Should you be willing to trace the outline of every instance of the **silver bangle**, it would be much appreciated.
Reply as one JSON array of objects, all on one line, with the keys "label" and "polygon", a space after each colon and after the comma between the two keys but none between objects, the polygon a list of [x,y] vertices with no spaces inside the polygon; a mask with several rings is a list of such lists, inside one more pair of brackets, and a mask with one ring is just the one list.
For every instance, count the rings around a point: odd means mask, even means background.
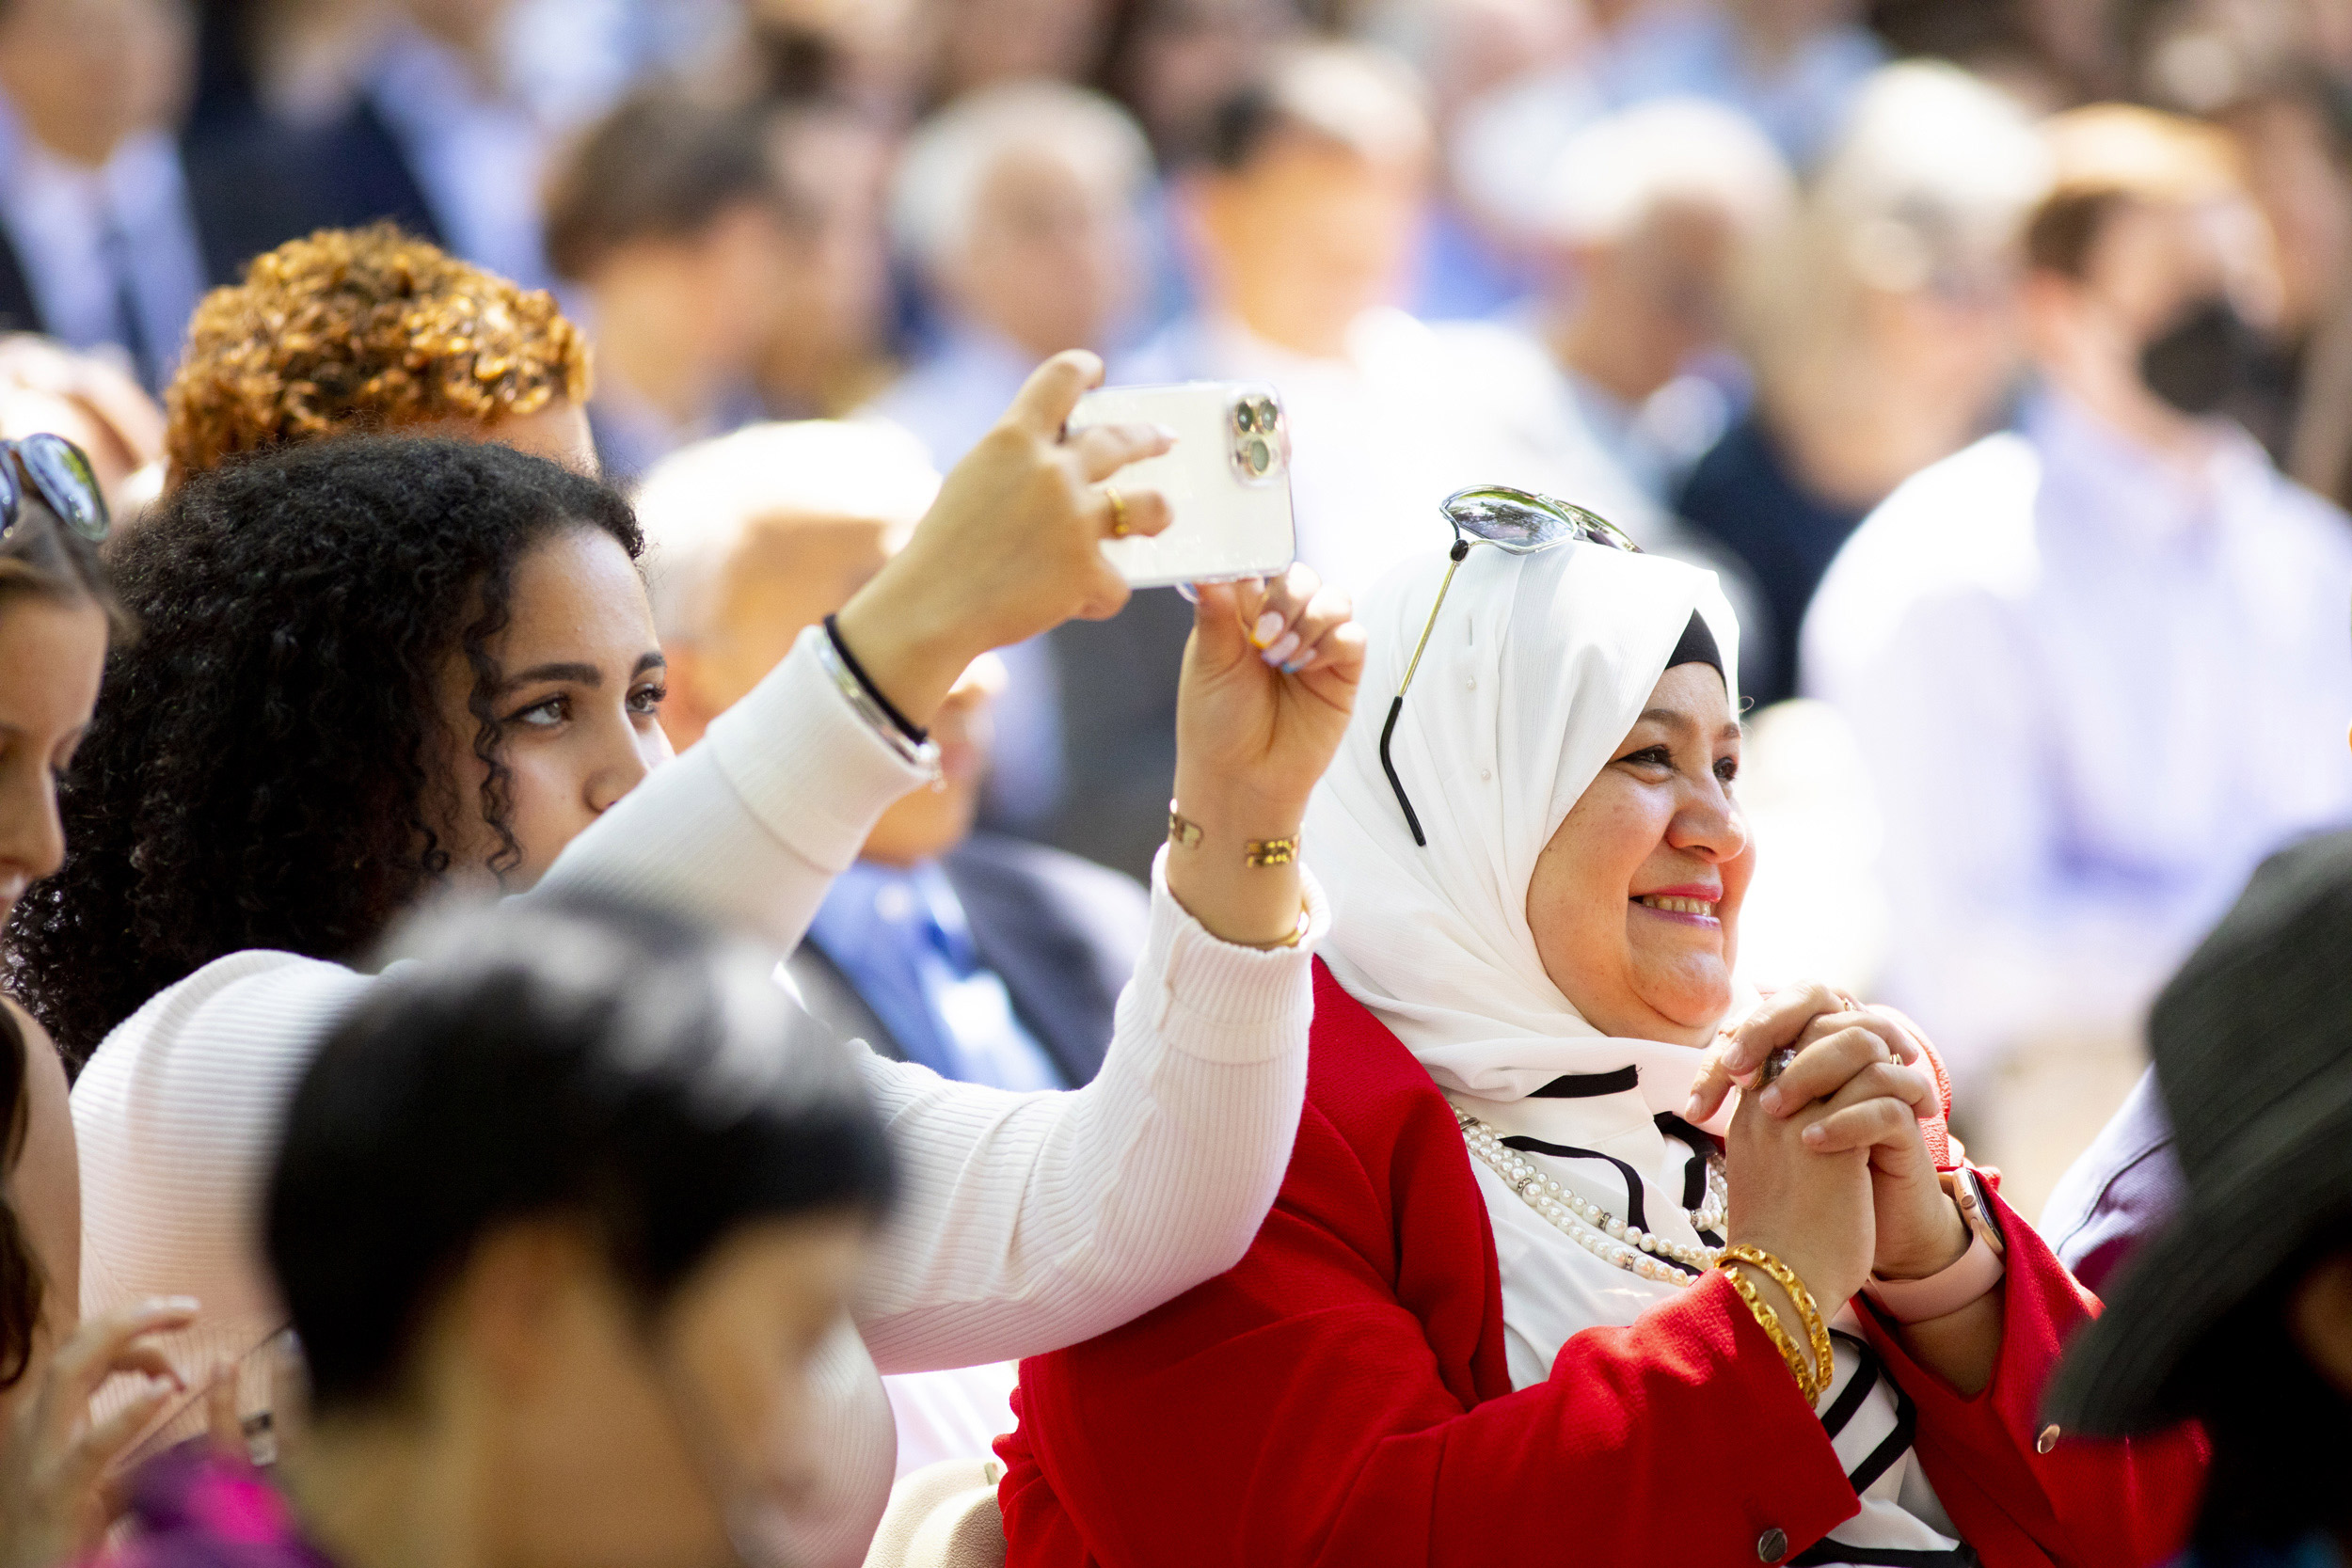
[{"label": "silver bangle", "polygon": [[934,786],[942,781],[941,753],[937,741],[927,739],[918,743],[910,738],[874,699],[865,686],[840,657],[830,638],[821,635],[815,640],[818,656],[834,685],[871,732],[909,766],[921,771]]}]

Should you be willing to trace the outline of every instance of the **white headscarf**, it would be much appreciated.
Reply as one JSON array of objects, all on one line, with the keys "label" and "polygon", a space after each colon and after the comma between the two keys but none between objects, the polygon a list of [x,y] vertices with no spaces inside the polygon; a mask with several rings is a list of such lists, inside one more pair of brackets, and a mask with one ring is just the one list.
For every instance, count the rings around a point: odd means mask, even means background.
[{"label": "white headscarf", "polygon": [[[1375,586],[1357,610],[1369,642],[1361,702],[1306,817],[1306,850],[1335,908],[1324,955],[1341,984],[1400,1037],[1453,1103],[1506,1133],[1567,1147],[1574,1158],[1521,1148],[1545,1175],[1625,1219],[1638,1195],[1644,1227],[1685,1245],[1701,1242],[1686,1212],[1705,1140],[1660,1123],[1682,1111],[1700,1055],[1692,1047],[1605,1036],[1581,1015],[1545,972],[1525,911],[1537,857],[1636,722],[1695,611],[1714,637],[1729,691],[1737,692],[1738,625],[1712,574],[1661,558],[1577,543],[1527,558],[1475,545],[1455,577],[1391,738],[1391,755],[1429,843],[1418,847],[1379,762],[1379,733],[1445,571],[1441,553],[1405,563]],[[1629,1323],[1677,1289],[1611,1266],[1561,1234],[1484,1164],[1471,1162],[1497,1242],[1507,1351],[1516,1387],[1545,1380],[1564,1343],[1585,1327]],[[1818,1408],[1836,1413],[1832,1444],[1861,1490],[1862,1511],[1835,1532],[1837,1544],[1939,1554],[1922,1560],[1960,1563],[1949,1523],[1899,1432],[1898,1396],[1844,1313],[1834,1377]],[[1563,1076],[1585,1078],[1573,1093],[1535,1094]],[[1619,1088],[1593,1082],[1630,1066],[1639,1079]],[[1857,1377],[1871,1380],[1859,1400],[1846,1397]],[[1727,1125],[1728,1106],[1707,1130]]]},{"label": "white headscarf", "polygon": [[1454,578],[1392,737],[1391,755],[1430,843],[1417,847],[1378,758],[1379,732],[1445,571],[1442,554],[1408,562],[1375,586],[1356,611],[1370,642],[1362,695],[1340,753],[1313,797],[1306,825],[1308,853],[1336,909],[1325,956],[1342,984],[1389,1026],[1450,1094],[1512,1102],[1563,1075],[1640,1069],[1642,1096],[1652,1113],[1682,1110],[1698,1058],[1689,1047],[1606,1037],[1581,1017],[1545,972],[1525,909],[1537,857],[1636,722],[1695,610],[1715,638],[1728,688],[1737,690],[1738,626],[1712,574],[1663,558],[1576,543],[1529,557],[1474,545]]}]

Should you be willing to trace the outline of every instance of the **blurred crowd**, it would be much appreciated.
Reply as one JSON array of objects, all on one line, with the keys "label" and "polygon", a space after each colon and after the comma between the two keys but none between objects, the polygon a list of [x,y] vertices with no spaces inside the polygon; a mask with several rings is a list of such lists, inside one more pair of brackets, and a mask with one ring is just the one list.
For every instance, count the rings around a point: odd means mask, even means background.
[{"label": "blurred crowd", "polygon": [[[2270,847],[2352,816],[2344,595],[2352,552],[2352,13],[2320,0],[12,0],[0,24],[0,319],[96,360],[20,340],[12,380],[134,502],[164,483],[157,414],[200,298],[286,239],[379,221],[554,301],[595,351],[573,369],[602,471],[676,512],[910,522],[911,497],[840,494],[866,462],[841,449],[669,455],[764,420],[888,421],[909,471],[946,470],[981,437],[1036,362],[1073,346],[1104,353],[1113,381],[1270,380],[1290,410],[1299,553],[1327,579],[1358,590],[1445,538],[1434,503],[1470,482],[1521,484],[1598,510],[1649,548],[1715,569],[1747,629],[1740,667],[1756,743],[1748,794],[1764,846],[1747,965],[1759,981],[1825,972],[1912,1008],[1964,1085],[1963,1126],[2028,1195],[2045,1191],[2137,1074],[2139,1017],[2154,987]],[[966,697],[970,785],[926,854],[980,824],[1141,877],[1160,838],[1186,608],[1166,591],[1013,648]],[[887,555],[882,534],[833,531],[767,547],[818,615]],[[664,630],[712,713],[736,690],[678,609]],[[739,475],[767,462],[800,468],[804,495],[761,497]],[[418,261],[313,255],[304,281]],[[714,578],[742,566],[704,531]]]}]

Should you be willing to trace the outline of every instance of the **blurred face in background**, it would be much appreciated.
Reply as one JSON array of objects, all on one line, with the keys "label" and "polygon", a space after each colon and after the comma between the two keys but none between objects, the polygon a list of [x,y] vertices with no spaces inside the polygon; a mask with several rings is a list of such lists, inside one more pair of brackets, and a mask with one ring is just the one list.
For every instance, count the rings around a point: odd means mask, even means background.
[{"label": "blurred face in background", "polygon": [[[2021,352],[2017,316],[2017,264],[2008,245],[1963,240],[1925,247],[1933,253],[1922,267],[1891,267],[1901,285],[1872,278],[1873,268],[1866,266],[1857,307],[1858,327],[1874,363],[1887,368],[1927,403],[1951,410],[1954,445],[1973,435],[2017,372]],[[1867,235],[1856,243],[1867,249]]]},{"label": "blurred face in background", "polygon": [[1129,195],[1110,179],[1049,148],[1014,149],[997,160],[979,184],[965,241],[946,268],[946,290],[963,313],[1009,338],[1035,359],[1071,348],[1099,347],[1133,300],[1141,247]]},{"label": "blurred face in background", "polygon": [[1666,385],[1695,358],[1724,342],[1740,236],[1733,218],[1717,206],[1697,200],[1668,199],[1655,204],[1627,233],[1613,240],[1576,247],[1560,281],[1567,314],[1573,318],[1572,351],[1578,368],[1625,403],[1639,404]]},{"label": "blurred face in background", "polygon": [[942,101],[997,82],[1040,78],[1083,82],[1093,71],[1104,44],[1107,20],[1105,0],[934,0],[940,55],[935,92]]},{"label": "blurred face in background", "polygon": [[1365,310],[1403,296],[1428,184],[1428,163],[1422,151],[1373,155],[1308,131],[1278,127],[1242,168],[1200,176],[1191,196],[1208,293],[1260,337],[1301,354],[1334,357],[1343,353],[1348,326]]},{"label": "blurred face in background", "polygon": [[0,7],[0,88],[36,137],[57,155],[91,166],[106,162],[123,137],[137,130],[173,120],[182,111],[193,68],[189,20],[182,0],[9,0]]},{"label": "blurred face in background", "polygon": [[1133,107],[1155,147],[1164,152],[1195,146],[1214,111],[1249,79],[1268,50],[1298,24],[1290,0],[1136,0],[1135,19],[1119,60],[1112,64],[1117,89]]},{"label": "blurred face in background", "polygon": [[2284,339],[2296,342],[2315,326],[2335,302],[2347,261],[2352,259],[2352,189],[2336,150],[2335,136],[2320,103],[2310,96],[2279,96],[2255,99],[2225,118],[2245,147],[2247,185],[2274,236],[2279,283],[2278,328]]},{"label": "blurred face in background", "polygon": [[[709,721],[743,697],[787,656],[802,631],[842,607],[893,555],[908,532],[905,525],[872,518],[774,513],[750,521],[719,575],[706,629],[692,640],[673,639],[665,647],[671,660],[663,722],[680,751],[701,737]],[[1007,679],[1001,660],[989,654],[969,667],[930,725],[941,752],[942,786],[917,789],[889,807],[868,838],[864,855],[886,863],[906,864],[937,857],[961,843],[971,830],[989,760],[989,705]]]},{"label": "blurred face in background", "polygon": [[[2027,297],[2035,355],[2050,378],[2125,431],[2156,445],[2198,438],[2194,415],[2160,394],[2152,379],[2151,348],[2201,310],[2222,302],[2250,329],[2277,321],[2279,283],[2265,226],[2251,203],[2238,198],[2188,202],[2118,198],[2102,216],[2078,279],[2045,271],[2034,274]],[[2238,361],[2217,351],[2211,364],[2187,376],[2187,391],[2224,396]]]},{"label": "blurred face in background", "polygon": [[772,405],[782,412],[823,412],[838,402],[854,401],[871,388],[841,385],[879,360],[889,273],[882,221],[887,149],[882,137],[859,116],[819,109],[788,113],[772,132],[775,160],[787,195],[787,218],[773,287],[773,316],[763,353],[762,381]]}]

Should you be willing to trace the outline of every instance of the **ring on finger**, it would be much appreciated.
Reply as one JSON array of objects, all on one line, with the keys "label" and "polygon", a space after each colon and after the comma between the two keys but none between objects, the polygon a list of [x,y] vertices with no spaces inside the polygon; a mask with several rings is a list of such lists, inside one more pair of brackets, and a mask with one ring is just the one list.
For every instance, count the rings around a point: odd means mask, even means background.
[{"label": "ring on finger", "polygon": [[1115,486],[1105,485],[1104,490],[1111,514],[1110,532],[1113,538],[1126,538],[1132,531],[1126,502]]}]

